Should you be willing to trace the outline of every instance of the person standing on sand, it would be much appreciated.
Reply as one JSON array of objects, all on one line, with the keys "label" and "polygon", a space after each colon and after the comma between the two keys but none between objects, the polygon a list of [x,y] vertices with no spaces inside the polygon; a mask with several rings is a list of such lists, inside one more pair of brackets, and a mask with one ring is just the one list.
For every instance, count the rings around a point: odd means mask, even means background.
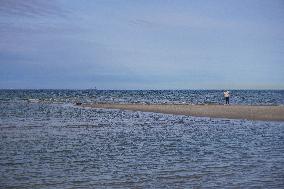
[{"label": "person standing on sand", "polygon": [[228,103],[229,105],[229,99],[230,95],[229,91],[225,91],[224,93],[224,97],[227,105]]}]

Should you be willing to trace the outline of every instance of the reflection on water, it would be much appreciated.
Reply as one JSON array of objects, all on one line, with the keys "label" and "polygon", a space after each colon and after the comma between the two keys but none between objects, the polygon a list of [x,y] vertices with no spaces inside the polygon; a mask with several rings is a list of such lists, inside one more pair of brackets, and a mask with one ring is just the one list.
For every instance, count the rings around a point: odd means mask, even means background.
[{"label": "reflection on water", "polygon": [[201,118],[161,114],[114,110],[86,109],[75,107],[69,104],[31,103],[24,101],[6,101],[2,100],[0,106],[0,188],[77,188],[81,187],[90,188],[176,188],[209,187],[240,187],[283,188],[284,184],[284,122],[273,122],[238,120]]}]

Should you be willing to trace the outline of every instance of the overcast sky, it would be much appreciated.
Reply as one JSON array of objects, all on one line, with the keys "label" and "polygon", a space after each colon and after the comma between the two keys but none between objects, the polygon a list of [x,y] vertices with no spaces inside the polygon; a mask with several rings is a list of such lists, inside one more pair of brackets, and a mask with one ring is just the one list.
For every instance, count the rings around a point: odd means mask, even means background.
[{"label": "overcast sky", "polygon": [[0,0],[0,88],[60,88],[81,89],[97,87],[99,89],[267,89],[284,89],[284,0],[278,0],[175,0],[23,0]]}]

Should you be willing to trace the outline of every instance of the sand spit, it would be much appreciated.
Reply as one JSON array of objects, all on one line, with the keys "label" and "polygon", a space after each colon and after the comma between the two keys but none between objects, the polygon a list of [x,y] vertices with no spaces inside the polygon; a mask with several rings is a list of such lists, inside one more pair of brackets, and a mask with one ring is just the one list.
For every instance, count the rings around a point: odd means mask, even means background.
[{"label": "sand spit", "polygon": [[258,120],[277,121],[284,121],[284,106],[261,106],[239,105],[186,105],[164,104],[104,104],[84,104],[83,107],[99,108],[106,109],[116,109],[138,111],[149,112],[164,113],[168,114],[185,115],[201,117],[223,118],[238,119]]}]

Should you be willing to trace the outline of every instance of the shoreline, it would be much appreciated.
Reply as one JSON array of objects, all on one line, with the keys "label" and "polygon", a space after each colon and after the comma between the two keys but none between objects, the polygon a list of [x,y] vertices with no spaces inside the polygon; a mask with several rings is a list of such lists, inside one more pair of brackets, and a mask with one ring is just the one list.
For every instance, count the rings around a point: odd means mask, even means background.
[{"label": "shoreline", "polygon": [[83,104],[79,106],[84,107],[103,109],[115,109],[126,110],[147,112],[160,113],[179,115],[184,115],[198,117],[225,118],[232,119],[262,120],[263,121],[284,121],[284,106],[271,106],[237,105],[194,105],[172,104],[115,104],[107,103],[109,104],[100,103],[98,104]]}]

